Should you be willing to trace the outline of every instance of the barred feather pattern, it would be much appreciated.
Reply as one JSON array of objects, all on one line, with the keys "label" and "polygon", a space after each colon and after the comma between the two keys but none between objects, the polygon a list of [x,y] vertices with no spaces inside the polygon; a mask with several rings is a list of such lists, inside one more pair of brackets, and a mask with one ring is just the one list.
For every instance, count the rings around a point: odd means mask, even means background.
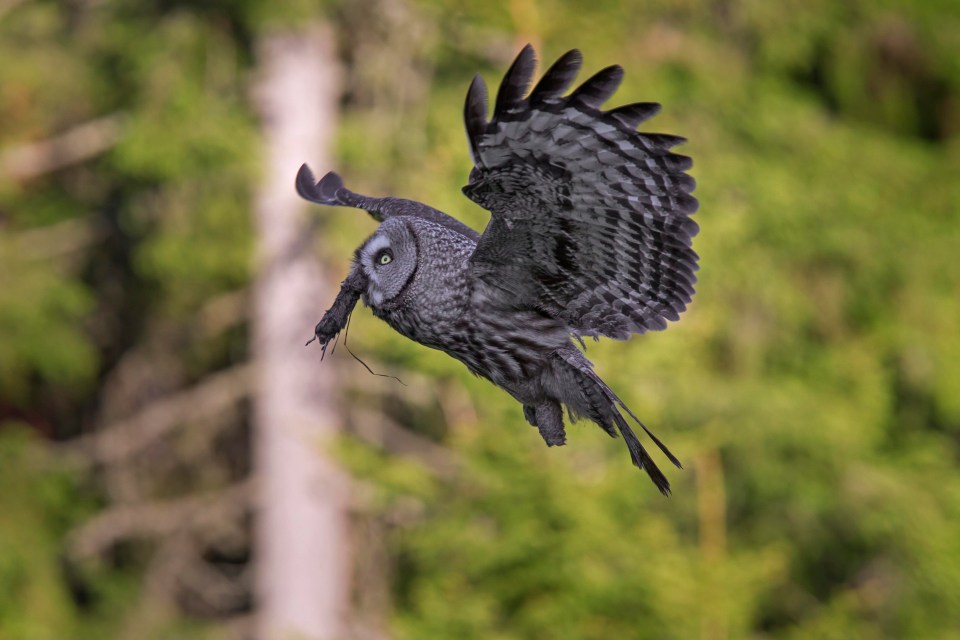
[{"label": "barred feather pattern", "polygon": [[[468,258],[477,246],[475,242],[431,221],[416,216],[403,222],[416,236],[418,254],[417,267],[398,295],[371,306],[375,314],[403,335],[426,346],[441,350],[460,360],[474,373],[508,389],[540,373],[545,355],[569,345],[569,333],[565,323],[535,310],[516,309],[507,314],[490,313],[491,306],[482,289],[472,287]],[[397,220],[380,229],[385,235],[394,236]]]},{"label": "barred feather pattern", "polygon": [[479,76],[473,81],[465,104],[465,120],[474,166],[464,193],[493,214],[471,260],[475,277],[488,288],[490,297],[509,308],[524,300],[564,321],[578,334],[626,339],[630,334],[665,328],[668,320],[677,320],[693,296],[698,257],[690,246],[699,226],[689,217],[699,206],[692,194],[696,182],[684,172],[692,166],[689,158],[669,151],[684,140],[676,136],[636,132],[635,126],[658,111],[659,104],[639,103],[601,112],[600,107],[616,90],[624,74],[619,66],[605,68],[564,97],[582,62],[576,49],[560,58],[527,96],[535,62],[533,50],[528,45],[519,55],[500,86],[492,119],[486,122],[486,90]]},{"label": "barred feather pattern", "polygon": [[359,298],[400,334],[459,359],[475,374],[495,383],[522,404],[524,417],[551,447],[566,443],[563,408],[571,420],[587,417],[611,436],[622,435],[635,465],[644,470],[662,493],[669,494],[671,486],[627,422],[629,416],[677,467],[680,461],[639,420],[594,371],[591,363],[572,341],[583,336],[625,338],[632,333],[664,328],[691,300],[698,260],[690,245],[698,226],[689,218],[696,208],[689,159],[669,151],[682,138],[637,132],[634,128],[660,110],[655,103],[636,103],[601,112],[624,75],[618,66],[604,68],[565,96],[581,65],[580,53],[572,50],[559,59],[528,94],[534,63],[532,48],[522,50],[498,89],[492,120],[486,121],[486,90],[479,76],[472,84],[465,104],[465,120],[474,166],[464,193],[491,211],[491,220],[482,235],[441,211],[411,200],[363,196],[348,189],[333,171],[317,180],[305,164],[298,173],[295,186],[302,197],[316,203],[365,209],[381,225],[356,251],[353,267],[334,303],[315,328],[316,339],[325,347],[343,330]]}]

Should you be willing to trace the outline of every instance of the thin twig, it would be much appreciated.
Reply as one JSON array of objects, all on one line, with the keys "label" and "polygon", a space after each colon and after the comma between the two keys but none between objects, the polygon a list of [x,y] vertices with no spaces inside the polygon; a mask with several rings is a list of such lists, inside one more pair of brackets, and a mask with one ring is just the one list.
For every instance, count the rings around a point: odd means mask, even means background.
[{"label": "thin twig", "polygon": [[388,374],[380,374],[375,372],[362,360],[355,354],[350,349],[347,343],[349,334],[350,322],[352,318],[352,313],[348,316],[344,334],[344,347],[352,357],[365,367],[368,372],[375,376],[394,379],[402,385],[406,387],[407,386],[399,377]]}]

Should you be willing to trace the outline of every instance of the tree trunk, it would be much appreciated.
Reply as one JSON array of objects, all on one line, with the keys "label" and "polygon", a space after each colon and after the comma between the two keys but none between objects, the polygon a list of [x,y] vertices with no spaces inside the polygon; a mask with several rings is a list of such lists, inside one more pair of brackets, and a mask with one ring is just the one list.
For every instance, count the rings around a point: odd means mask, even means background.
[{"label": "tree trunk", "polygon": [[256,637],[266,640],[295,637],[313,640],[339,639],[346,636],[351,569],[348,533],[347,478],[323,449],[340,427],[331,368],[319,366],[319,350],[303,346],[333,293],[318,262],[309,252],[304,204],[294,192],[294,178],[300,163],[307,161],[321,170],[328,166],[339,92],[339,80],[331,30],[315,27],[265,36],[258,44],[259,76],[255,91],[262,118],[265,145],[264,180],[259,193],[255,211],[259,258],[253,317],[253,345],[257,371],[255,387],[255,460],[260,488],[255,547],[258,619]]}]

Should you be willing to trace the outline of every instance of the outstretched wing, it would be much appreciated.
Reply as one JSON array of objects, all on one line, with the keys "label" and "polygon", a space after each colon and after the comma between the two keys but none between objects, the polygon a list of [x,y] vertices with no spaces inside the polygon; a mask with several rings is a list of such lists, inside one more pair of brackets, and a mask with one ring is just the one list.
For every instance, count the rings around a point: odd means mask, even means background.
[{"label": "outstretched wing", "polygon": [[345,187],[339,175],[330,171],[318,182],[309,167],[304,163],[296,175],[296,188],[299,195],[309,201],[330,206],[346,206],[364,209],[376,220],[381,222],[390,217],[403,216],[412,216],[422,218],[446,227],[476,242],[480,236],[478,232],[452,217],[423,203],[394,197],[385,197],[381,198],[365,196],[355,193]]},{"label": "outstretched wing", "polygon": [[665,328],[667,320],[676,320],[692,298],[698,259],[690,244],[699,227],[689,216],[696,211],[695,181],[684,172],[693,164],[689,158],[669,152],[683,138],[660,134],[637,133],[636,126],[660,110],[656,103],[636,103],[603,112],[600,107],[617,89],[624,74],[619,65],[603,69],[565,97],[561,95],[570,86],[581,64],[581,54],[574,49],[560,58],[525,98],[535,67],[534,50],[529,45],[522,50],[499,87],[492,119],[486,122],[486,87],[477,75],[466,98],[465,123],[475,166],[463,193],[493,214],[471,258],[473,273],[495,303],[523,307],[532,306],[567,323],[577,334],[625,339],[632,333]]}]

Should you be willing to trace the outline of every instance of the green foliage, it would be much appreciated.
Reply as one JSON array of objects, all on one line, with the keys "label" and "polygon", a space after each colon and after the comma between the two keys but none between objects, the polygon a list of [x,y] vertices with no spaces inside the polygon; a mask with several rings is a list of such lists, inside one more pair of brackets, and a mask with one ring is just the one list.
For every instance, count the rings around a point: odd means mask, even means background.
[{"label": "green foliage", "polygon": [[[536,38],[544,61],[575,45],[584,50],[587,72],[620,62],[628,74],[616,100],[664,102],[664,112],[644,128],[685,135],[699,185],[701,278],[691,309],[668,332],[587,345],[599,372],[684,461],[686,470],[668,469],[675,495],[665,501],[630,464],[624,447],[589,424],[572,425],[568,447],[547,450],[514,401],[445,356],[402,339],[360,309],[354,317],[350,345],[379,369],[436,380],[435,407],[393,409],[393,419],[448,448],[456,462],[454,474],[440,476],[413,460],[347,441],[339,453],[367,489],[369,517],[390,519],[385,543],[392,566],[390,632],[401,638],[950,637],[960,625],[960,273],[956,253],[960,243],[960,10],[950,0],[865,2],[661,1],[638,3],[516,0],[508,3],[423,0],[403,6],[425,35],[400,55],[390,49],[393,13],[373,9],[361,27],[340,29],[341,47],[417,69],[422,91],[385,80],[344,101],[336,167],[357,191],[417,198],[482,228],[487,214],[459,194],[470,166],[459,115],[467,83],[477,70],[496,83],[520,42]],[[98,406],[97,388],[119,356],[152,331],[174,332],[181,375],[195,379],[247,353],[235,336],[200,348],[189,339],[210,299],[248,286],[251,274],[251,185],[256,184],[258,140],[249,91],[256,35],[322,12],[340,17],[345,6],[300,2],[107,2],[28,2],[0,8],[0,59],[18,61],[0,66],[0,149],[48,138],[86,120],[115,113],[124,131],[116,146],[89,162],[26,181],[0,178],[0,417],[13,415],[57,439],[76,433]],[[97,604],[82,610],[69,595],[58,561],[67,531],[95,507],[72,474],[52,470],[42,443],[4,425],[0,430],[0,638],[112,637],[138,601],[139,565],[83,567]],[[354,211],[324,211],[323,256],[345,273],[352,250],[373,225]],[[198,637],[211,629],[175,619],[152,633],[160,637]],[[88,244],[62,250],[46,229],[80,229]],[[339,355],[321,366],[360,367]]]},{"label": "green foliage", "polygon": [[[0,57],[17,63],[0,65],[0,420],[11,417],[56,440],[89,430],[91,419],[105,412],[102,390],[119,358],[147,344],[158,333],[173,336],[175,366],[152,362],[160,370],[173,368],[173,376],[200,378],[233,359],[245,359],[246,345],[228,337],[197,347],[197,319],[211,299],[245,288],[250,281],[252,188],[258,169],[257,125],[248,94],[252,38],[257,26],[248,22],[259,3],[106,2],[73,4],[41,1],[0,6]],[[77,486],[82,479],[54,471],[62,459],[43,453],[41,443],[6,438],[14,427],[3,423],[0,434],[0,635],[4,640],[117,637],[129,616],[137,612],[147,548],[131,548],[109,561],[73,568],[77,575],[68,581],[66,533],[95,510]],[[119,137],[89,159],[23,179],[7,173],[8,151],[59,138],[81,124],[108,116],[118,125]],[[173,619],[164,611],[155,630],[142,630],[141,637],[203,637],[197,623]],[[64,146],[84,149],[85,141],[67,135]],[[78,580],[86,597],[67,591]],[[96,487],[89,471],[81,478]],[[56,148],[53,158],[70,153]]]},{"label": "green foliage", "polygon": [[51,640],[71,635],[76,620],[76,613],[70,602],[58,560],[61,551],[59,537],[91,511],[92,506],[78,490],[75,479],[70,474],[49,470],[50,458],[37,441],[28,436],[24,430],[7,423],[0,432],[0,510],[3,516],[0,526],[0,637],[30,640]]},{"label": "green foliage", "polygon": [[[662,100],[665,112],[646,128],[687,135],[699,184],[701,277],[693,307],[668,332],[588,347],[600,373],[688,464],[685,472],[669,471],[676,493],[665,503],[628,464],[626,452],[591,425],[573,426],[567,448],[546,450],[511,399],[470,377],[447,358],[396,338],[374,321],[354,320],[355,349],[387,354],[398,372],[411,368],[465,384],[476,406],[477,418],[450,426],[449,442],[466,462],[454,482],[437,480],[431,491],[403,490],[382,467],[358,465],[360,475],[374,477],[398,505],[415,496],[421,515],[390,538],[397,564],[395,630],[403,637],[564,638],[742,636],[811,637],[945,637],[959,625],[960,484],[957,480],[960,317],[956,247],[960,246],[960,193],[955,140],[934,145],[921,140],[950,136],[950,124],[913,98],[932,79],[955,101],[958,91],[949,44],[960,16],[954,7],[799,5],[792,10],[768,3],[734,2],[719,16],[713,4],[690,2],[634,9],[633,21],[618,18],[624,7],[591,4],[590,30],[583,32],[579,4],[540,4],[546,61],[572,44],[584,49],[588,70],[618,61],[628,72],[619,100]],[[456,195],[470,165],[455,114],[474,61],[457,68],[448,60],[435,87],[428,119],[428,147],[414,164],[398,163],[388,174],[407,192],[482,227],[485,215]],[[884,39],[899,34],[925,63],[918,76],[908,71],[885,78]],[[477,29],[502,27],[503,16],[468,7]],[[355,154],[344,173],[352,184],[366,179],[364,154]],[[348,112],[342,147],[355,151],[365,145],[354,135]],[[708,541],[718,525],[726,541],[714,550]],[[700,463],[716,455],[721,464],[712,475]],[[712,507],[724,512],[719,525],[708,516]],[[483,67],[488,82],[504,69]],[[708,483],[723,483],[719,499]]]},{"label": "green foliage", "polygon": [[[33,372],[57,384],[86,388],[95,371],[97,354],[77,328],[82,318],[90,311],[91,303],[89,292],[79,283],[63,279],[56,271],[28,259],[21,261],[14,258],[8,266],[9,271],[0,276],[0,335],[17,337],[0,341],[0,386],[8,401],[22,405],[29,399],[29,376]],[[15,257],[17,248],[7,247],[6,256]]]}]

